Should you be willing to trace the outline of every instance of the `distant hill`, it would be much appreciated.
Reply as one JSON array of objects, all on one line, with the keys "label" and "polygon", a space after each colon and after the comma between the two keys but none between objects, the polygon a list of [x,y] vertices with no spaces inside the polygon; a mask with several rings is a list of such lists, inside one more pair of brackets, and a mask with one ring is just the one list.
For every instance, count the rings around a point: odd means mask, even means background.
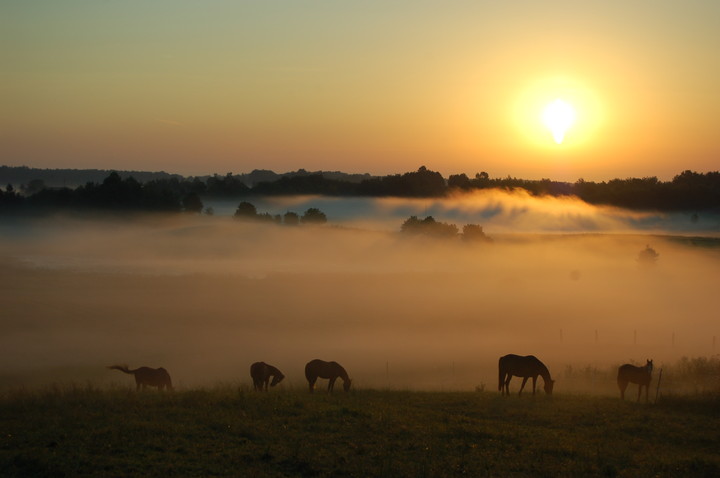
[{"label": "distant hill", "polygon": [[[75,188],[89,182],[100,183],[114,170],[90,169],[44,169],[25,167],[0,166],[0,186],[4,187],[10,183],[17,189],[21,189],[25,185],[35,180],[41,180],[48,187],[64,187]],[[142,183],[157,179],[184,179],[181,175],[159,172],[131,171],[116,171],[124,179],[131,176]]]},{"label": "distant hill", "polygon": [[[0,166],[0,187],[4,188],[7,184],[11,184],[17,189],[21,189],[30,182],[39,180],[43,182],[46,187],[64,187],[75,188],[89,182],[100,183],[114,170],[92,169],[42,169],[23,166],[22,167]],[[311,172],[301,169],[293,172],[279,173],[269,170],[256,169],[249,173],[238,174],[226,173],[251,187],[263,182],[273,182],[283,177],[309,176],[320,174],[327,179],[341,180],[353,183],[357,183],[375,177],[367,173],[361,174],[353,174],[336,171],[317,171]],[[132,177],[142,184],[154,180],[178,179],[183,180],[188,178],[181,175],[164,172],[132,171],[117,170],[116,172],[123,178]],[[196,178],[204,181],[217,175],[199,176]]]},{"label": "distant hill", "polygon": [[674,211],[693,211],[697,221],[697,211],[720,211],[720,172],[697,173],[686,169],[668,182],[659,181],[656,177],[614,179],[597,183],[580,179],[574,183],[555,181],[549,179],[527,180],[510,177],[493,179],[485,172],[478,173],[472,178],[464,174],[452,174],[446,179],[439,173],[422,166],[416,171],[379,177],[366,174],[298,170],[280,174],[267,170],[254,170],[250,173],[189,177],[162,172],[56,169],[0,166],[0,206],[12,211],[41,205],[73,207],[78,205],[93,206],[110,204],[114,207],[122,207],[180,210],[183,202],[212,197],[236,198],[251,195],[268,196],[301,195],[385,197],[442,197],[452,192],[467,192],[486,189],[523,190],[534,196],[575,196],[590,204],[614,206],[637,210]]},{"label": "distant hill", "polygon": [[[256,169],[249,173],[235,174],[229,173],[233,178],[238,179],[246,185],[251,188],[258,184],[273,182],[285,177],[296,177],[318,175],[322,175],[325,179],[338,180],[353,183],[358,183],[376,177],[366,173],[358,174],[346,173],[338,171],[307,171],[303,168],[293,172],[277,173],[271,170],[264,170]],[[206,180],[212,176],[202,176],[197,179]]]}]

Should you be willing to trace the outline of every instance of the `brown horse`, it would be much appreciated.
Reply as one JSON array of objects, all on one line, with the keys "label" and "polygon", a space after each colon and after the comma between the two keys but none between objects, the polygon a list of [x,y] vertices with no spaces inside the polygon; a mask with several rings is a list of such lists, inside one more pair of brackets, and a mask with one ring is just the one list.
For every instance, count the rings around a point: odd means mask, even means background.
[{"label": "brown horse", "polygon": [[629,383],[639,384],[637,401],[639,401],[643,387],[645,387],[646,395],[646,404],[648,401],[648,390],[651,379],[651,375],[653,368],[653,360],[647,360],[645,366],[640,367],[629,364],[621,365],[618,370],[617,382],[621,393],[621,399],[624,399],[625,391]]},{"label": "brown horse", "polygon": [[538,359],[534,356],[521,356],[510,354],[501,357],[499,360],[499,390],[504,395],[509,395],[509,384],[512,376],[522,377],[523,381],[520,388],[519,394],[521,394],[529,378],[532,378],[533,394],[535,396],[536,388],[536,382],[538,375],[542,376],[544,381],[544,389],[547,395],[552,394],[554,383],[546,366]]},{"label": "brown horse", "polygon": [[345,392],[349,391],[351,384],[351,380],[343,367],[335,361],[329,362],[317,359],[314,359],[307,363],[305,369],[305,375],[309,385],[309,390],[312,394],[316,382],[318,378],[329,379],[328,388],[328,393],[333,391],[335,381],[339,376],[343,381],[343,388]]},{"label": "brown horse", "polygon": [[[250,368],[250,374],[252,378],[255,391],[268,391],[268,386],[273,387],[282,381],[285,377],[279,369],[264,362],[254,362]],[[270,382],[270,377],[273,377],[272,382]]]},{"label": "brown horse", "polygon": [[169,374],[166,369],[162,368],[155,369],[147,367],[142,367],[130,371],[127,365],[114,365],[112,366],[108,366],[109,369],[114,369],[119,370],[125,373],[134,375],[136,383],[136,390],[145,389],[147,386],[156,387],[160,390],[166,389],[169,390],[173,390],[171,379]]}]

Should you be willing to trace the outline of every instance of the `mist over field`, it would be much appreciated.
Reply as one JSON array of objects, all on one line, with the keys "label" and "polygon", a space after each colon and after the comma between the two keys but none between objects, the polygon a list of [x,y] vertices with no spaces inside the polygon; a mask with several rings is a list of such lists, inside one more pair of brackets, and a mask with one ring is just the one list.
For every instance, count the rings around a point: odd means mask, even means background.
[{"label": "mist over field", "polygon": [[[718,241],[694,236],[719,237],[718,216],[664,215],[592,207],[573,199],[539,199],[520,194],[493,193],[438,200],[292,198],[252,200],[259,212],[278,214],[318,207],[328,215],[328,225],[294,227],[238,221],[230,217],[238,201],[212,204],[215,216],[153,216],[95,219],[68,217],[4,222],[0,227],[0,331],[0,389],[64,382],[135,386],[131,377],[104,367],[115,363],[168,368],[177,387],[205,386],[220,382],[250,383],[249,364],[262,360],[279,367],[287,377],[280,387],[305,387],[303,365],[314,357],[343,363],[357,386],[421,389],[497,390],[497,358],[505,353],[536,354],[551,369],[558,393],[580,387],[567,379],[569,367],[609,370],[624,362],[642,362],[653,357],[657,369],[683,357],[717,355],[720,261]],[[400,225],[409,215],[433,216],[437,221],[480,224],[494,242],[480,243],[401,236]],[[636,258],[648,244],[660,254],[654,267],[641,267]],[[589,385],[594,393],[616,394],[617,389],[605,383]]]},{"label": "mist over field", "polygon": [[[457,195],[451,198],[344,198],[321,196],[277,196],[248,199],[257,207],[258,211],[273,214],[283,214],[288,211],[300,213],[310,207],[316,207],[325,212],[333,223],[379,230],[397,230],[399,225],[411,215],[424,216],[432,215],[436,219],[462,225],[468,223],[480,224],[493,233],[540,233],[544,232],[593,233],[621,233],[694,234],[720,236],[720,214],[694,211],[669,213],[632,211],[624,209],[591,205],[574,197],[564,196],[554,197],[550,196],[536,197],[530,195],[524,190],[506,191],[487,189]],[[239,200],[207,200],[205,206],[211,206],[217,215],[232,215],[237,207]]]}]

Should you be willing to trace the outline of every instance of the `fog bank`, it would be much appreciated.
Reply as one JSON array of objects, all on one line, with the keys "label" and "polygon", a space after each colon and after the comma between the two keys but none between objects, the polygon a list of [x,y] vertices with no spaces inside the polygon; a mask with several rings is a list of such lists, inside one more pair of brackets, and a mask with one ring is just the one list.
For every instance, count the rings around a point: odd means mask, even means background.
[{"label": "fog bank", "polygon": [[[0,298],[4,308],[0,325],[0,388],[43,385],[57,381],[90,382],[101,385],[132,386],[132,377],[103,368],[114,363],[167,368],[180,388],[221,382],[249,384],[249,364],[260,359],[277,366],[288,376],[282,387],[304,387],[303,366],[312,358],[335,359],[345,366],[358,386],[421,389],[497,389],[497,358],[505,353],[535,354],[546,363],[557,380],[557,393],[573,388],[563,381],[568,365],[611,369],[619,364],[653,358],[657,368],[683,357],[717,355],[720,255],[716,242],[652,235],[628,227],[643,218],[628,212],[590,213],[577,203],[558,213],[550,203],[504,204],[485,221],[479,220],[466,200],[444,203],[431,202],[419,215],[431,214],[441,221],[479,223],[495,241],[489,244],[401,237],[399,228],[367,227],[364,219],[339,221],[343,226],[292,227],[240,222],[226,216],[151,216],[124,220],[55,218],[34,222],[5,223],[0,230]],[[413,201],[397,203],[388,199],[374,205],[400,216],[418,213]],[[541,234],[515,231],[565,229],[572,223],[591,225],[581,234]],[[636,258],[648,243],[660,254],[654,267],[641,267]],[[621,224],[624,233],[602,234],[609,224]],[[613,385],[601,384],[595,392],[615,394]],[[500,229],[498,217],[516,219]]]}]

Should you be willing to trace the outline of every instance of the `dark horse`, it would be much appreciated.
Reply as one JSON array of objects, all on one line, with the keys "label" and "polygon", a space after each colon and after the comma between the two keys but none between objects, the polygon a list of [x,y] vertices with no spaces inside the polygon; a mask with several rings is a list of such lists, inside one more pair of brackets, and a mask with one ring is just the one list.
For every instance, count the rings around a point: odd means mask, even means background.
[{"label": "dark horse", "polygon": [[520,395],[528,379],[532,377],[533,395],[536,393],[536,382],[538,375],[542,376],[544,381],[544,389],[547,394],[552,394],[554,383],[546,366],[538,359],[534,356],[521,356],[511,354],[500,357],[499,361],[499,389],[503,395],[509,395],[509,384],[513,375],[524,378],[519,393]]},{"label": "dark horse", "polygon": [[136,390],[145,389],[147,386],[156,387],[160,390],[166,389],[169,390],[173,390],[171,379],[169,374],[166,369],[162,368],[155,369],[147,367],[141,367],[134,370],[130,370],[127,365],[114,365],[107,368],[119,370],[125,373],[134,375],[136,383]]},{"label": "dark horse", "polygon": [[[280,370],[275,367],[264,362],[254,362],[250,368],[250,374],[253,380],[254,388],[257,391],[267,391],[269,386],[273,387],[282,381],[285,377]],[[272,382],[270,382],[270,377],[273,377]]]},{"label": "dark horse", "polygon": [[305,365],[305,375],[309,385],[309,390],[312,394],[316,382],[318,378],[329,379],[328,388],[328,392],[332,392],[335,382],[338,377],[342,378],[343,382],[343,388],[345,392],[349,391],[351,384],[351,380],[343,367],[335,361],[329,362],[317,359],[313,359]]},{"label": "dark horse", "polygon": [[645,366],[640,367],[629,364],[621,365],[618,370],[617,382],[620,389],[622,399],[624,400],[625,391],[629,383],[639,384],[637,401],[639,401],[643,387],[645,387],[646,395],[646,402],[648,402],[648,391],[651,378],[651,373],[653,369],[653,360],[647,360]]}]

